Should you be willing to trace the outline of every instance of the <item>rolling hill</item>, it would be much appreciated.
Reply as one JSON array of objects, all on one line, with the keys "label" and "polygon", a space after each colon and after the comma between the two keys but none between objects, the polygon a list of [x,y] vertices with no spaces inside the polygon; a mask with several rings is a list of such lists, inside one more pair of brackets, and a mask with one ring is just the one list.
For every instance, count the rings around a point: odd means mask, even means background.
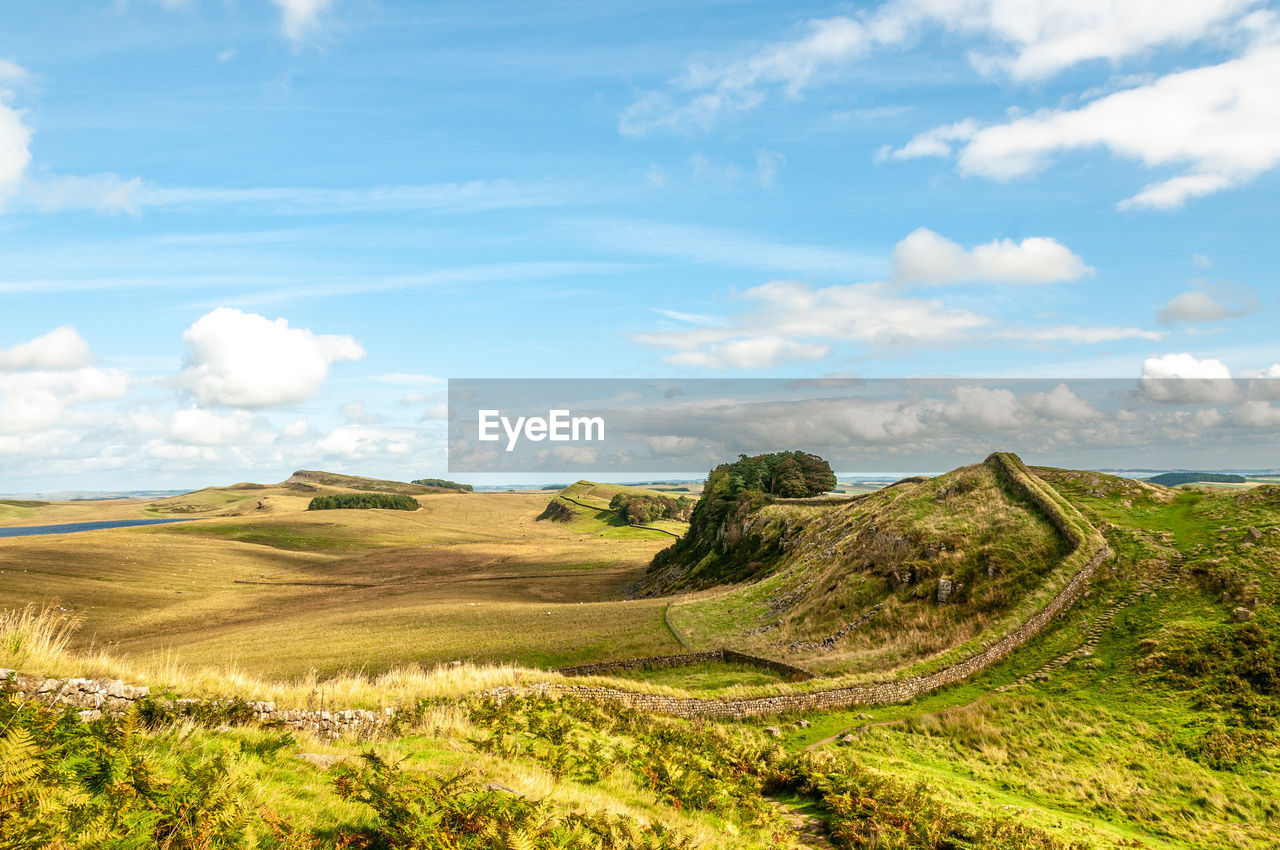
[{"label": "rolling hill", "polygon": [[[278,511],[164,527],[0,543],[3,608],[59,590],[78,594],[88,629],[119,629],[120,645],[43,642],[11,618],[0,624],[0,665],[56,675],[110,675],[182,694],[274,700],[290,709],[398,706],[396,726],[376,741],[319,739],[305,730],[244,727],[220,714],[111,732],[73,746],[143,757],[176,790],[216,753],[235,771],[225,800],[242,802],[222,821],[255,829],[259,846],[331,846],[343,835],[408,848],[399,824],[472,824],[456,843],[542,841],[552,828],[598,830],[612,817],[618,846],[1004,848],[1273,848],[1280,804],[1280,487],[1265,484],[1246,490],[1176,490],[1093,472],[1029,467],[1008,455],[852,499],[732,501],[713,523],[697,515],[680,541],[618,537],[599,513],[617,491],[582,481],[555,498],[580,502],[570,523],[538,521],[546,494],[423,495],[418,513],[346,511],[341,524],[314,523],[288,501],[307,496],[267,489]],[[634,704],[715,706],[888,686],[901,690],[1013,639],[1008,649],[963,677],[903,700],[696,723],[599,700],[625,692]],[[525,667],[451,666],[449,657],[550,664],[688,651],[726,645],[804,665],[826,676],[796,684],[730,665],[653,669],[572,678]],[[189,631],[159,615],[173,600],[172,565],[208,562],[219,579],[184,603]],[[37,752],[61,752],[50,723],[0,695],[0,725],[31,731]],[[48,796],[101,793],[51,771]],[[168,660],[145,647],[148,633],[169,636]],[[225,580],[252,570],[267,574],[267,585]],[[460,600],[484,587],[492,595],[475,610]],[[472,771],[453,794],[442,790],[460,768]],[[370,586],[312,588],[303,578]],[[621,602],[626,583],[653,596]],[[530,821],[522,806],[541,802],[543,821]],[[1069,602],[1037,620],[1047,603]]]}]

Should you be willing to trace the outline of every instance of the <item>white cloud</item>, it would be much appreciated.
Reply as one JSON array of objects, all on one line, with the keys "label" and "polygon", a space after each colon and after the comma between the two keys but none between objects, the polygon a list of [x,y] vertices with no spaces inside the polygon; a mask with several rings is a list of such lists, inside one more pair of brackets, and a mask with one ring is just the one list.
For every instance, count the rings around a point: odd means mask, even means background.
[{"label": "white cloud", "polygon": [[764,336],[728,341],[710,346],[706,350],[681,352],[664,358],[667,363],[676,366],[715,369],[735,368],[740,369],[766,368],[781,362],[822,359],[829,351],[829,347],[821,343],[803,343],[772,336]]},{"label": "white cloud", "polygon": [[[1077,109],[1052,109],[982,129],[969,124],[957,165],[961,173],[1005,181],[1042,171],[1056,152],[1102,147],[1151,168],[1183,168],[1185,172],[1149,185],[1119,205],[1123,208],[1175,209],[1190,199],[1247,183],[1280,162],[1280,46],[1262,41],[1237,58],[1215,65],[1169,74],[1147,84],[1100,97]],[[949,155],[950,147],[933,142],[933,129],[887,155],[898,158]]]},{"label": "white cloud", "polygon": [[179,384],[191,392],[204,404],[251,408],[262,408],[297,403],[315,392],[328,375],[330,364],[347,360],[359,360],[365,356],[365,350],[349,336],[317,335],[306,329],[290,328],[286,319],[269,320],[262,316],[228,308],[219,308],[199,319],[184,332],[183,339],[189,350],[188,364],[179,377]]},{"label": "white cloud", "polygon": [[1007,389],[995,389],[973,386],[966,386],[955,389],[955,402],[944,407],[943,415],[949,422],[967,428],[982,430],[1009,430],[1018,428],[1021,423],[1018,415],[1019,407],[1016,395]]},{"label": "white cloud", "polygon": [[[979,71],[1002,71],[1019,80],[1041,79],[1087,60],[1119,60],[1159,46],[1185,44],[1219,36],[1233,28],[1250,29],[1248,13],[1260,0],[958,0],[892,0],[856,17],[840,16],[806,21],[795,38],[766,43],[730,59],[692,63],[663,90],[646,91],[622,113],[618,129],[625,135],[639,135],[653,131],[686,132],[708,130],[725,116],[754,109],[773,97],[798,98],[810,87],[829,79],[875,49],[903,47],[933,26],[986,42],[968,55]],[[936,133],[932,139],[918,137],[918,155],[944,155],[948,138]]]},{"label": "white cloud", "polygon": [[[23,122],[21,112],[8,105],[6,92],[0,88],[0,205],[17,192],[27,167],[31,160],[29,146],[32,132]],[[11,63],[4,63],[7,68],[21,70]]]},{"label": "white cloud", "polygon": [[300,45],[317,32],[320,25],[322,15],[333,5],[333,0],[271,0],[282,12],[281,26],[283,35],[294,43],[295,47]]},{"label": "white cloud", "polygon": [[1250,400],[1243,403],[1232,412],[1232,419],[1239,424],[1253,428],[1272,428],[1280,426],[1280,408],[1273,407],[1269,402],[1261,400]]},{"label": "white cloud", "polygon": [[241,410],[233,411],[225,415],[193,406],[174,412],[170,426],[170,436],[177,442],[185,445],[206,446],[234,445],[245,441],[253,433],[255,425],[253,415]]},{"label": "white cloud", "polygon": [[1208,269],[1211,265],[1211,260],[1207,255],[1200,253],[1194,253],[1192,256],[1192,262],[1196,267]]},{"label": "white cloud", "polygon": [[68,416],[78,405],[123,397],[128,392],[129,377],[121,371],[86,368],[51,371],[0,372],[0,433],[19,434],[45,429],[66,421]]},{"label": "white cloud", "polygon": [[906,283],[947,284],[964,282],[1015,283],[1050,283],[1077,279],[1094,271],[1082,259],[1056,240],[1044,237],[1030,237],[1017,242],[1007,239],[981,244],[970,250],[925,228],[919,228],[900,241],[893,251],[893,276],[896,281]]},{"label": "white cloud", "polygon": [[1104,415],[1093,405],[1072,392],[1064,382],[1047,393],[1031,393],[1026,398],[1025,403],[1028,408],[1043,419],[1065,422],[1074,422],[1100,418]]},{"label": "white cloud", "polygon": [[1198,359],[1187,353],[1177,353],[1146,359],[1143,364],[1140,385],[1142,393],[1149,398],[1157,401],[1198,403],[1228,401],[1235,399],[1238,395],[1238,389],[1227,366],[1217,359]]},{"label": "white cloud", "polygon": [[382,423],[383,416],[367,411],[362,401],[356,401],[341,405],[340,412],[346,421],[350,424],[372,425]]},{"label": "white cloud", "polygon": [[935,344],[956,341],[974,330],[987,326],[992,320],[968,311],[948,308],[939,300],[900,296],[888,284],[872,283],[833,286],[817,289],[798,282],[777,281],[747,290],[743,295],[754,307],[721,327],[698,327],[669,331],[633,334],[633,339],[641,344],[678,351],[664,359],[675,365],[711,368],[756,368],[796,359],[818,360],[829,352],[826,340],[841,340],[876,346]]},{"label": "white cloud", "polygon": [[92,360],[88,344],[73,327],[66,325],[23,343],[18,344],[6,349],[0,349],[0,371],[35,370],[67,370],[88,366]]},{"label": "white cloud", "polygon": [[1260,4],[1258,0],[1054,0],[902,0],[881,8],[899,14],[906,21],[931,18],[952,31],[989,37],[1004,49],[995,52],[970,54],[978,69],[1000,69],[1019,79],[1041,79],[1082,62],[1101,59],[1115,61],[1163,44],[1186,44],[1214,36],[1217,28]]},{"label": "white cloud", "polygon": [[1243,316],[1257,309],[1257,301],[1246,293],[1235,306],[1225,303],[1226,290],[1222,290],[1220,298],[1204,290],[1197,289],[1175,296],[1157,311],[1157,320],[1164,324],[1210,322]]}]

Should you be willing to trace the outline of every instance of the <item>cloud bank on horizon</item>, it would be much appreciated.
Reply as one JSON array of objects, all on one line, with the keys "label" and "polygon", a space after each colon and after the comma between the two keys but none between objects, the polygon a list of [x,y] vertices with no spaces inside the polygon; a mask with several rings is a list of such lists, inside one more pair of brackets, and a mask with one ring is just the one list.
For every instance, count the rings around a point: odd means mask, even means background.
[{"label": "cloud bank on horizon", "polygon": [[1007,423],[1086,409],[1070,398],[1072,377],[1120,377],[1202,408],[1167,427],[1248,438],[1280,422],[1274,399],[1239,390],[1241,382],[1278,376],[1276,246],[1271,222],[1280,160],[1280,11],[1273,0],[893,0],[831,6],[805,15],[743,2],[675,11],[571,2],[535,14],[516,4],[276,0],[258,5],[194,0],[74,10],[56,22],[28,7],[0,12],[0,466],[9,492],[276,477],[296,466],[325,466],[407,479],[444,471],[444,387],[440,377],[909,376],[1062,377],[1064,390],[1023,399],[974,392],[916,418],[990,417]]}]

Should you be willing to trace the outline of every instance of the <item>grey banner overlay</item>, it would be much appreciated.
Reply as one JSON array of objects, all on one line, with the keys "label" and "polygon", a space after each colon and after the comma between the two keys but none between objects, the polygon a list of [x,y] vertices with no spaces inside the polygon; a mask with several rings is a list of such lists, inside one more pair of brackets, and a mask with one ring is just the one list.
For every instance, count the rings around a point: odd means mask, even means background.
[{"label": "grey banner overlay", "polygon": [[980,459],[993,450],[1015,451],[1033,463],[1095,469],[1273,470],[1280,467],[1280,379],[832,379],[810,380],[752,379],[450,379],[449,384],[449,472],[488,472],[701,472],[743,454],[799,449],[822,455],[835,469],[868,472],[944,470]]}]

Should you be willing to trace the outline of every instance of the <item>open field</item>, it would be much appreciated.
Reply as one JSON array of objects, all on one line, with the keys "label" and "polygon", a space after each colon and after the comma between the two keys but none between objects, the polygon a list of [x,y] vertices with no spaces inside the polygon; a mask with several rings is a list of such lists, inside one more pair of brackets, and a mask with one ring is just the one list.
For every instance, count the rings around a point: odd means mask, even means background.
[{"label": "open field", "polygon": [[212,489],[148,504],[120,502],[52,504],[36,508],[21,524],[156,516],[209,517],[196,523],[0,541],[0,607],[16,607],[29,601],[54,602],[83,616],[76,646],[107,648],[125,658],[155,662],[171,655],[191,664],[227,664],[257,674],[286,677],[316,669],[324,674],[350,668],[378,672],[397,666],[458,660],[556,666],[605,657],[658,654],[680,648],[662,621],[662,605],[655,601],[622,602],[619,591],[670,538],[655,532],[600,537],[551,522],[535,522],[547,497],[533,494],[419,495],[420,511],[305,511],[313,492],[255,487],[251,489]]}]

